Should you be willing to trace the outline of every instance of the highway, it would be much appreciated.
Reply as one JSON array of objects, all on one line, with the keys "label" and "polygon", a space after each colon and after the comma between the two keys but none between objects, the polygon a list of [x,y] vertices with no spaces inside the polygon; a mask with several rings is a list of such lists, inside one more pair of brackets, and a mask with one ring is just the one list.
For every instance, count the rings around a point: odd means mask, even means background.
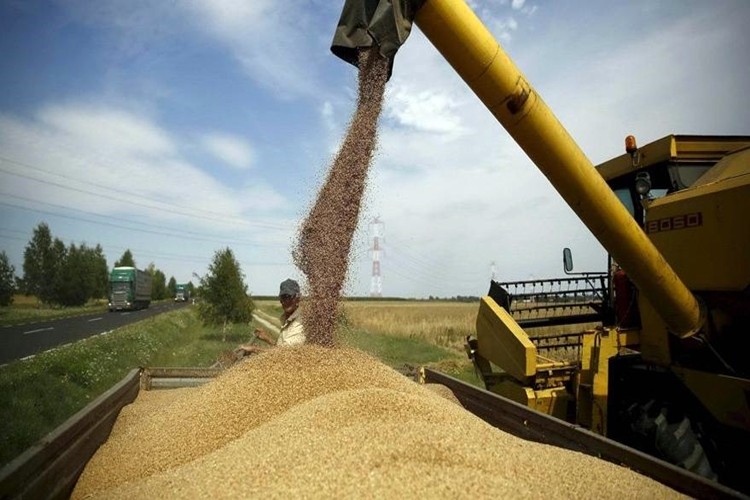
[{"label": "highway", "polygon": [[17,325],[7,326],[0,328],[0,365],[49,350],[53,348],[107,332],[137,321],[186,306],[188,303],[177,303],[167,302],[154,305],[146,309],[137,311],[111,312],[104,311],[99,313]]}]

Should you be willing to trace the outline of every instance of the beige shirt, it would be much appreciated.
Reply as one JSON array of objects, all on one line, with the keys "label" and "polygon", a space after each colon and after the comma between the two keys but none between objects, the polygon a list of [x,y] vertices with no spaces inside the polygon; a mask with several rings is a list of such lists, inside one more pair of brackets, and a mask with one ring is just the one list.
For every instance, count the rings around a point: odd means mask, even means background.
[{"label": "beige shirt", "polygon": [[300,310],[298,307],[292,314],[287,317],[286,313],[282,314],[281,318],[282,326],[276,344],[278,346],[287,346],[303,344],[306,339],[303,326],[300,317]]}]

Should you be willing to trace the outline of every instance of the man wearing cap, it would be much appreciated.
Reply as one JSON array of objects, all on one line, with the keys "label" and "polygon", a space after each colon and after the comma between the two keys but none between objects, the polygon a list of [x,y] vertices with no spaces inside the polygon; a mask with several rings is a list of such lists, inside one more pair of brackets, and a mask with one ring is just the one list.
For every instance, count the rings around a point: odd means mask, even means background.
[{"label": "man wearing cap", "polygon": [[[280,284],[279,300],[284,311],[280,318],[282,325],[278,336],[275,340],[265,331],[261,329],[256,329],[255,332],[256,337],[270,345],[281,346],[289,346],[303,344],[305,341],[305,335],[303,326],[300,320],[300,315],[299,306],[301,295],[299,284],[295,281],[291,279],[287,279]],[[247,344],[238,346],[238,350],[247,354],[260,352],[268,348]]]}]

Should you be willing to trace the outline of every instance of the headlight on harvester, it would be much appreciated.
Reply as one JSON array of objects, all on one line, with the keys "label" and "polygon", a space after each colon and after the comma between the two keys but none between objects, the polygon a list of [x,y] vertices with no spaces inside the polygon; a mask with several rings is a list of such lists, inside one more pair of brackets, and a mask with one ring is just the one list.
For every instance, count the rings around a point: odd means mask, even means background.
[{"label": "headlight on harvester", "polygon": [[651,189],[651,184],[650,175],[646,172],[641,172],[636,175],[635,184],[635,188],[637,193],[642,197],[646,197]]}]

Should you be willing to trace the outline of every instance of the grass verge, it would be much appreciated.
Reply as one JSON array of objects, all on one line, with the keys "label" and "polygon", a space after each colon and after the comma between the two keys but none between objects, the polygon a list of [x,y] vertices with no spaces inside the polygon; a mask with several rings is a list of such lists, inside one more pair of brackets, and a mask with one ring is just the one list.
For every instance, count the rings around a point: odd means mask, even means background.
[{"label": "grass verge", "polygon": [[22,296],[16,296],[13,303],[10,306],[0,307],[0,326],[9,326],[21,324],[32,323],[74,316],[103,312],[107,311],[107,303],[105,300],[93,301],[84,306],[78,307],[61,307],[41,306],[36,303],[36,299],[32,297]]},{"label": "grass verge", "polygon": [[[69,317],[100,313],[105,313],[108,309],[108,304],[106,299],[102,299],[92,300],[84,306],[74,307],[68,307],[44,305],[39,304],[36,298],[32,296],[16,295],[13,302],[10,306],[0,307],[0,327],[17,325],[35,323]],[[169,299],[150,302],[152,305],[170,301]]]},{"label": "grass verge", "polygon": [[0,367],[0,465],[8,462],[124,377],[132,368],[163,366],[210,366],[221,356],[249,338],[250,329],[246,327],[235,327],[227,334],[227,342],[222,342],[219,329],[203,327],[191,307],[149,318],[114,331],[40,354],[30,359],[17,361]]}]

